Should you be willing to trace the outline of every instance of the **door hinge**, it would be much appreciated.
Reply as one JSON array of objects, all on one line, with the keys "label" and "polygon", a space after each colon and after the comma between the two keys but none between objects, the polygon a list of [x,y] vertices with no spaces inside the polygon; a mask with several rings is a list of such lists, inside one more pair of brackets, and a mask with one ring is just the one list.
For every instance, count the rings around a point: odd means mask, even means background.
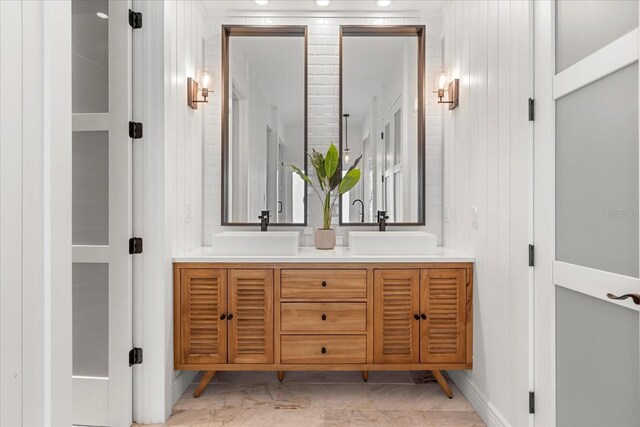
[{"label": "door hinge", "polygon": [[384,139],[384,132],[381,132],[381,139]]},{"label": "door hinge", "polygon": [[143,363],[143,349],[141,348],[132,348],[129,353],[129,366],[138,365]]},{"label": "door hinge", "polygon": [[130,9],[129,10],[129,24],[133,29],[137,29],[142,28],[142,13],[140,12],[136,12]]},{"label": "door hinge", "polygon": [[133,237],[129,239],[129,253],[132,254],[141,254],[143,251],[143,239],[139,237]]},{"label": "door hinge", "polygon": [[528,120],[530,121],[534,121],[535,117],[535,102],[533,98],[529,98],[528,101]]},{"label": "door hinge", "polygon": [[529,393],[529,414],[534,414],[535,412],[535,392],[531,391]]},{"label": "door hinge", "polygon": [[141,139],[143,136],[143,124],[139,122],[135,122],[131,121],[129,123],[129,137],[133,139]]},{"label": "door hinge", "polygon": [[529,251],[528,249],[529,257],[529,266],[532,267],[534,266],[535,256],[535,248],[533,244],[529,244]]}]

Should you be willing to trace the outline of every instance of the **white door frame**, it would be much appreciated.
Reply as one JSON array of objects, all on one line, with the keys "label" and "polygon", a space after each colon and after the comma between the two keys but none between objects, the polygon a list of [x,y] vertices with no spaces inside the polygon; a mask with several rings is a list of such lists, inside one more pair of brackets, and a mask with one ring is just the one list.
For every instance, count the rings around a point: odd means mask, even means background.
[{"label": "white door frame", "polygon": [[631,301],[612,301],[606,297],[607,292],[640,293],[640,280],[620,275],[556,261],[555,250],[555,100],[638,60],[640,42],[637,28],[556,75],[555,70],[555,1],[534,2],[535,97],[536,101],[535,142],[534,203],[534,238],[536,245],[535,297],[535,377],[536,405],[535,424],[539,426],[552,426],[556,424],[555,303],[555,286],[566,287],[608,302],[640,311]]}]

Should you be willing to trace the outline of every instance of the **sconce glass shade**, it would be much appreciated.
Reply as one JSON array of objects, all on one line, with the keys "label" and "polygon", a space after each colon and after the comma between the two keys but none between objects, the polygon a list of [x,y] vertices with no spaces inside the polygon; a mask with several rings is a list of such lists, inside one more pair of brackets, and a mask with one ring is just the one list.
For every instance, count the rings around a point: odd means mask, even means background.
[{"label": "sconce glass shade", "polygon": [[209,88],[210,82],[210,76],[208,72],[206,71],[205,70],[202,74],[201,83],[201,88],[203,89],[210,90],[210,86]]},{"label": "sconce glass shade", "polygon": [[438,93],[441,91],[447,91],[447,87],[449,80],[448,74],[446,70],[443,69],[436,72],[434,76],[434,88],[433,92]]}]

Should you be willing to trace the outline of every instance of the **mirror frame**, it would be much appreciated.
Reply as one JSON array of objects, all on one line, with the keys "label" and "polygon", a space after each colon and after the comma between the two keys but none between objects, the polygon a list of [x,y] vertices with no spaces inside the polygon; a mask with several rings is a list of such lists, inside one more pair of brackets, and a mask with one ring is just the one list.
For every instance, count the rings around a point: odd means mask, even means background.
[{"label": "mirror frame", "polygon": [[[365,25],[344,25],[340,27],[339,44],[339,130],[339,151],[342,156],[343,149],[343,122],[342,118],[343,110],[343,38],[351,36],[360,37],[400,37],[415,36],[418,40],[418,121],[418,130],[417,134],[419,179],[418,186],[418,204],[420,208],[418,222],[388,222],[387,225],[400,226],[424,226],[426,222],[425,184],[426,170],[426,119],[425,115],[426,109],[425,85],[426,37],[426,27],[422,25],[395,25],[387,26]],[[339,210],[339,226],[375,226],[377,222],[344,222],[342,214],[342,207],[343,199],[340,195]],[[342,171],[342,163],[340,162],[340,174]]]},{"label": "mirror frame", "polygon": [[[229,221],[227,210],[228,195],[227,178],[226,174],[229,169],[229,134],[228,123],[229,107],[228,103],[229,91],[229,38],[234,37],[304,37],[304,124],[303,128],[304,136],[304,162],[303,169],[306,175],[308,171],[307,151],[308,147],[308,133],[307,129],[308,123],[308,30],[306,25],[259,26],[245,25],[222,25],[222,46],[221,53],[222,57],[221,126],[221,226],[260,226],[260,222],[233,222]],[[270,222],[268,227],[295,226],[307,226],[308,218],[308,184],[304,181],[304,222],[296,223],[282,223]],[[260,213],[256,211],[256,220]]]}]

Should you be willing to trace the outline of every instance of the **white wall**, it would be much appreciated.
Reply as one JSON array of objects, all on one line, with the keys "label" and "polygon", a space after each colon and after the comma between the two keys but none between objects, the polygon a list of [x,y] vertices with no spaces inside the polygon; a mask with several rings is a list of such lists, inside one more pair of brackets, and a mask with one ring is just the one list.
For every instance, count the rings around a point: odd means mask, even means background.
[{"label": "white wall", "polygon": [[0,5],[0,347],[0,425],[71,425],[71,118],[71,5],[69,1],[45,2],[2,1]]},{"label": "white wall", "polygon": [[[213,76],[213,82],[221,82],[221,24],[266,25],[308,25],[309,35],[308,44],[308,137],[309,151],[313,148],[325,152],[332,140],[337,146],[339,138],[339,26],[349,24],[425,24],[427,28],[427,76],[426,88],[434,87],[432,81],[435,72],[440,69],[441,48],[440,44],[441,16],[421,16],[416,14],[392,15],[384,19],[380,13],[337,13],[328,18],[315,14],[294,13],[272,14],[268,17],[256,17],[254,12],[238,12],[228,16],[214,16],[211,12],[206,19],[205,29],[206,45],[205,61]],[[220,87],[215,87],[211,102],[205,108],[204,212],[203,241],[205,245],[211,245],[213,234],[234,228],[221,226],[221,211],[220,150],[221,126]],[[442,172],[441,109],[435,105],[435,97],[427,96],[426,203],[427,227],[415,227],[441,236],[442,222]],[[308,223],[310,227],[319,227],[322,223],[322,208],[316,196],[310,189],[308,200]],[[339,236],[345,236],[350,227],[339,227],[336,208],[333,225]],[[302,244],[313,245],[313,235],[304,236]]]},{"label": "white wall", "polygon": [[203,68],[203,10],[200,2],[173,0],[154,2],[134,0],[133,8],[143,13],[144,26],[133,35],[134,52],[142,52],[134,57],[134,119],[144,123],[144,139],[134,143],[134,233],[144,238],[144,253],[134,257],[134,345],[144,348],[144,363],[134,371],[134,421],[145,423],[164,422],[171,413],[173,405],[192,381],[194,373],[173,371],[173,276],[171,256],[202,246],[203,155],[203,109],[201,103],[196,111],[187,106],[187,77],[198,78]]},{"label": "white wall", "polygon": [[[474,333],[474,367],[472,371],[450,373],[488,425],[510,424],[515,426],[527,425],[529,421],[527,393],[529,389],[529,310],[530,272],[527,250],[531,235],[532,123],[528,122],[527,101],[532,92],[528,11],[530,5],[525,1],[476,0],[451,2],[445,10],[443,27],[445,68],[460,79],[460,105],[455,111],[443,111],[445,174],[445,210],[449,216],[444,225],[446,246],[475,256]],[[473,225],[472,206],[478,207],[477,227]]]}]

